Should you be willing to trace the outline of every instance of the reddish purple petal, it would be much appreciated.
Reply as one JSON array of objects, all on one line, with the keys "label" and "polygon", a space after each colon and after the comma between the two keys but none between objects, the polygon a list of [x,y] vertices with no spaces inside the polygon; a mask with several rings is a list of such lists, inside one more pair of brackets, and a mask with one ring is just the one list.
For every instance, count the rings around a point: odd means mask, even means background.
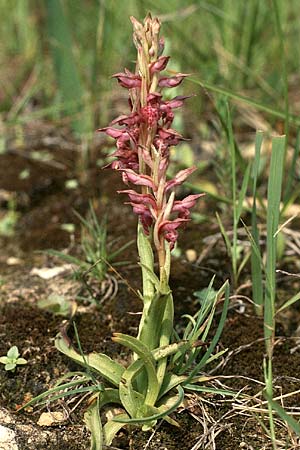
[{"label": "reddish purple petal", "polygon": [[183,210],[184,209],[190,209],[195,206],[197,199],[205,195],[203,192],[202,194],[198,194],[190,195],[184,198],[183,200],[177,201],[174,202],[172,210],[174,212],[179,212]]},{"label": "reddish purple petal", "polygon": [[122,191],[117,191],[118,193],[127,194],[129,197],[131,202],[134,203],[148,205],[150,204],[154,210],[157,210],[157,207],[156,202],[154,198],[151,194],[140,194],[133,190],[120,190]]},{"label": "reddish purple petal", "polygon": [[174,178],[166,183],[166,187],[165,190],[168,191],[176,186],[177,186],[183,183],[189,175],[193,173],[197,168],[194,165],[193,167],[179,171]]},{"label": "reddish purple petal", "polygon": [[133,114],[126,116],[127,115],[122,115],[118,117],[111,122],[111,125],[113,125],[117,124],[121,126],[124,125],[131,127],[140,123],[140,117],[137,113],[133,113]]},{"label": "reddish purple petal", "polygon": [[155,62],[150,65],[150,73],[152,74],[155,72],[159,72],[165,69],[167,65],[170,58],[169,56],[160,56]]},{"label": "reddish purple petal", "polygon": [[124,139],[129,140],[130,138],[129,134],[125,131],[127,130],[122,130],[111,127],[105,127],[107,128],[103,128],[96,130],[99,132],[104,132],[109,136],[113,137],[114,139],[118,139],[122,138],[124,141]]},{"label": "reddish purple petal", "polygon": [[186,76],[189,76],[189,74],[183,74],[179,73],[171,77],[162,77],[159,79],[159,83],[158,83],[160,87],[175,87],[179,85],[183,80]]},{"label": "reddish purple petal", "polygon": [[156,190],[156,188],[153,182],[151,177],[146,175],[141,174],[137,174],[137,173],[130,169],[121,169],[122,171],[126,176],[127,181],[128,181],[136,185],[147,186],[151,188],[152,190]]},{"label": "reddish purple petal", "polygon": [[131,202],[130,203],[133,208],[134,213],[136,213],[139,217],[142,224],[144,230],[146,234],[149,234],[149,228],[152,226],[153,222],[153,218],[150,212],[146,206],[142,204],[138,204]]},{"label": "reddish purple petal", "polygon": [[116,78],[121,86],[128,89],[137,88],[141,87],[141,77],[138,75],[136,75],[127,70],[125,73],[119,73],[115,74],[111,77]]},{"label": "reddish purple petal", "polygon": [[160,224],[158,228],[158,232],[159,234],[163,233],[164,237],[170,244],[171,251],[173,249],[178,237],[178,236],[177,228],[179,227],[188,221],[187,219],[179,218],[178,218],[173,221],[165,221]]}]

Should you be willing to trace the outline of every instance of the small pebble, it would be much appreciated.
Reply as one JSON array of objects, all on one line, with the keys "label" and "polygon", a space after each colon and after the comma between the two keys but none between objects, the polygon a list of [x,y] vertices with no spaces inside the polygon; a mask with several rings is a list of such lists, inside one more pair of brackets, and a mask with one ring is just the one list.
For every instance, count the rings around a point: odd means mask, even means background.
[{"label": "small pebble", "polygon": [[196,261],[197,259],[197,252],[193,249],[188,249],[188,251],[187,249],[185,253],[187,260],[187,261],[192,263]]}]

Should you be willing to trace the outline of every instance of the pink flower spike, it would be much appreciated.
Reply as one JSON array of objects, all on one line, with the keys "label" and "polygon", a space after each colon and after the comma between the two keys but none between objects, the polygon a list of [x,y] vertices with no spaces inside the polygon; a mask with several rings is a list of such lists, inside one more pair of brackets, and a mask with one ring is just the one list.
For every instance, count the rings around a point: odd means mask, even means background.
[{"label": "pink flower spike", "polygon": [[120,85],[123,87],[128,89],[137,88],[141,87],[141,77],[138,75],[136,75],[125,69],[127,71],[124,73],[120,73],[122,72],[113,75],[112,77],[117,79]]},{"label": "pink flower spike", "polygon": [[120,169],[126,176],[127,181],[131,182],[131,183],[136,185],[147,186],[151,188],[154,192],[156,189],[156,187],[153,182],[151,177],[147,175],[139,174],[130,169]]},{"label": "pink flower spike", "polygon": [[157,60],[150,65],[150,73],[152,74],[155,72],[159,72],[165,69],[167,65],[170,58],[169,56],[160,56]]},{"label": "pink flower spike", "polygon": [[168,87],[170,88],[178,86],[183,80],[185,77],[189,76],[189,74],[185,74],[179,73],[171,77],[161,77],[159,80],[158,85],[161,87]]},{"label": "pink flower spike", "polygon": [[197,167],[193,166],[193,167],[179,171],[172,180],[168,181],[166,184],[165,190],[166,192],[175,187],[183,183],[189,175],[193,173],[196,169],[197,171]]}]

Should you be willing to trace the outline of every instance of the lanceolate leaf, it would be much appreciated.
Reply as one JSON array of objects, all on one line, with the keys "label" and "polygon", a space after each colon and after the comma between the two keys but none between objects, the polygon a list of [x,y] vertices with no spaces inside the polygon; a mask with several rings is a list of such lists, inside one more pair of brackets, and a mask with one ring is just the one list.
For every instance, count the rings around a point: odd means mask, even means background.
[{"label": "lanceolate leaf", "polygon": [[157,408],[153,407],[150,409],[158,411],[157,413],[150,416],[136,419],[122,419],[114,418],[113,420],[117,422],[121,422],[125,424],[141,424],[155,421],[168,415],[179,407],[182,402],[184,398],[184,392],[181,386],[177,386],[178,396],[172,406],[167,409],[165,409],[164,405],[161,405],[161,406]]},{"label": "lanceolate leaf", "polygon": [[113,340],[129,348],[139,356],[142,360],[144,364],[148,379],[148,386],[145,398],[145,404],[150,405],[154,405],[156,401],[159,391],[159,386],[156,374],[155,365],[155,361],[152,354],[144,344],[137,339],[131,336],[126,335],[119,333],[114,333]]},{"label": "lanceolate leaf", "polygon": [[114,361],[105,354],[95,353],[91,353],[83,356],[78,353],[74,348],[69,346],[65,339],[60,335],[58,335],[55,341],[55,345],[57,349],[75,361],[84,366],[88,365],[92,369],[96,371],[105,379],[110,383],[116,386],[120,386],[119,385],[124,369],[120,364]]},{"label": "lanceolate leaf", "polygon": [[90,450],[102,450],[103,446],[103,434],[100,415],[99,408],[99,396],[96,400],[91,404],[87,410],[84,415],[84,420],[87,427],[91,433],[91,443]]},{"label": "lanceolate leaf", "polygon": [[[109,420],[104,426],[103,428],[103,432],[105,445],[110,446],[116,434],[124,425],[122,422],[117,422],[113,420]],[[116,414],[115,418],[122,420],[130,419],[128,415],[124,413],[122,413],[117,415]]]},{"label": "lanceolate leaf", "polygon": [[144,233],[142,225],[139,222],[138,229],[137,242],[140,260],[142,267],[143,291],[143,298],[146,304],[150,302],[154,295],[154,289],[153,282],[149,279],[148,270],[153,271],[154,262],[154,258],[152,248],[148,238]]}]

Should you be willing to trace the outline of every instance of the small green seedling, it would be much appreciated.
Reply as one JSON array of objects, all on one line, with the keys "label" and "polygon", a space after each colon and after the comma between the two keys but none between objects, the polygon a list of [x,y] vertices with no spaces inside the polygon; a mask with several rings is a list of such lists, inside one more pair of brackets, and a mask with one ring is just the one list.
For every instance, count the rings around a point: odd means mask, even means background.
[{"label": "small green seedling", "polygon": [[6,356],[4,356],[0,357],[0,363],[5,364],[5,370],[8,371],[14,371],[17,365],[22,365],[27,364],[27,360],[23,358],[19,358],[20,354],[17,346],[12,346],[8,351]]}]

